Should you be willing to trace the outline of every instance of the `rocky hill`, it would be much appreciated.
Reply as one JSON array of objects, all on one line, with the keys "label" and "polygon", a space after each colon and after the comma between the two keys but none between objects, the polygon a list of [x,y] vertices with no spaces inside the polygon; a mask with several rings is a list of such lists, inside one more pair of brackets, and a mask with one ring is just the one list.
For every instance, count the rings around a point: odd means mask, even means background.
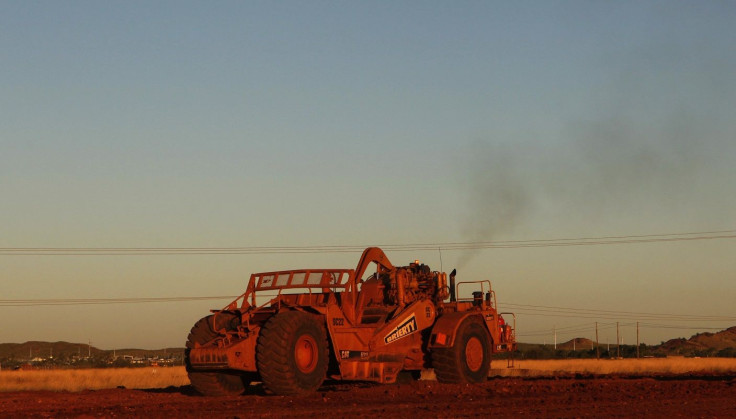
[{"label": "rocky hill", "polygon": [[[707,332],[695,334],[689,338],[678,338],[669,340],[658,345],[640,345],[639,350],[639,356],[651,356],[662,357],[667,356],[736,357],[736,326],[715,333]],[[622,345],[618,347],[614,344],[609,346],[604,344],[599,345],[598,351],[595,350],[595,343],[588,338],[576,338],[559,344],[555,347],[552,343],[542,344],[519,343],[518,347],[521,357],[531,359],[574,358],[593,357],[599,355],[604,358],[621,356],[627,358],[638,356],[636,345]]]},{"label": "rocky hill", "polygon": [[560,350],[591,350],[594,348],[595,342],[589,339],[585,338],[575,338],[566,342],[557,344],[557,348]]},{"label": "rocky hill", "polygon": [[682,338],[671,339],[658,346],[656,350],[661,353],[665,354],[710,356],[732,352],[736,355],[736,326],[714,333],[708,332],[700,333],[694,335],[688,339]]},{"label": "rocky hill", "polygon": [[[139,365],[165,361],[174,364],[180,364],[183,358],[184,348],[166,348],[153,350],[135,349],[102,350],[93,346],[82,343],[32,341],[23,343],[0,343],[0,368],[30,363],[39,365],[100,366],[124,366],[128,364]],[[695,356],[715,356],[736,357],[736,326],[714,333],[707,332],[695,334],[688,339],[682,338],[671,339],[658,345],[643,345],[639,348],[641,356],[665,356],[672,355]],[[531,358],[588,357],[595,356],[595,342],[586,338],[577,338],[558,344],[556,351],[552,344],[543,345],[539,344],[519,343],[518,347],[522,357]],[[612,345],[610,355],[601,344],[598,351],[602,357],[619,356],[629,357],[636,356],[636,345],[624,345],[616,351]]]}]

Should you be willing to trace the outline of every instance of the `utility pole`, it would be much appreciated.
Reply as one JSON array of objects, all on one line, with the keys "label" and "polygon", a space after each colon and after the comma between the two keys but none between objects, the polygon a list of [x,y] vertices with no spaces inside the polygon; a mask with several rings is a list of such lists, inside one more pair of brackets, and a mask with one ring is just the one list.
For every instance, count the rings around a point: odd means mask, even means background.
[{"label": "utility pole", "polygon": [[637,359],[641,358],[640,357],[640,352],[639,345],[640,347],[639,336],[639,322],[638,320],[636,324],[637,328],[637,349],[636,347]]},{"label": "utility pole", "polygon": [[91,358],[91,341],[92,340],[88,341],[88,358]]},{"label": "utility pole", "polygon": [[598,323],[599,322],[595,322],[595,340],[596,354],[596,358],[600,360],[599,345],[598,324]]},{"label": "utility pole", "polygon": [[554,338],[554,349],[557,350],[557,337],[556,330],[556,326],[557,325],[553,326]]},{"label": "utility pole", "polygon": [[616,323],[617,331],[617,358],[620,358],[620,347],[619,322]]}]

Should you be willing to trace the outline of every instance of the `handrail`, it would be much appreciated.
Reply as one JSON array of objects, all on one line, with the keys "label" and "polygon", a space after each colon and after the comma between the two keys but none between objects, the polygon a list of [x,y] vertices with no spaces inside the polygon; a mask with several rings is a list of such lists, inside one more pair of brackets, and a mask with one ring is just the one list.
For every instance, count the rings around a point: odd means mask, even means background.
[{"label": "handrail", "polygon": [[[335,289],[339,288],[344,290],[348,285],[348,281],[353,272],[351,269],[302,269],[300,270],[295,270],[264,272],[252,274],[246,291],[222,309],[222,311],[230,311],[235,310],[239,307],[242,309],[249,305],[254,306],[258,305],[255,298],[257,291],[264,291],[277,290],[279,296],[282,290],[287,289],[308,289],[311,294],[311,288]],[[243,303],[239,305],[238,302],[242,299]]]},{"label": "handrail", "polygon": [[293,270],[269,272],[257,273],[251,275],[251,283],[254,291],[272,290],[294,288],[343,288],[347,287],[349,278],[353,271],[349,269],[305,269],[301,270]]},{"label": "handrail", "polygon": [[[481,292],[484,294],[491,291],[491,284],[489,280],[481,280],[479,281],[464,281],[456,283],[456,289],[457,301],[472,301],[474,297],[464,298],[460,298],[459,295],[460,295],[459,290],[461,284],[481,284]],[[484,286],[485,283],[489,287],[487,292]]]}]

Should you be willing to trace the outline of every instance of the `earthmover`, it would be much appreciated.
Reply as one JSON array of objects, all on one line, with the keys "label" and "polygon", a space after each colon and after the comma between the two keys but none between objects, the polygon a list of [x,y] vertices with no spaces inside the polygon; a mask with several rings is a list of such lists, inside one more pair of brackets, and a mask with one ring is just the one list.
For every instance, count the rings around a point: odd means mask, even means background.
[{"label": "earthmover", "polygon": [[[434,368],[438,382],[471,383],[486,381],[493,353],[515,351],[515,319],[510,325],[504,321],[502,315],[513,317],[513,313],[498,313],[495,294],[489,280],[455,283],[455,270],[448,276],[416,261],[406,266],[394,267],[380,248],[370,247],[363,252],[356,269],[304,269],[252,274],[245,292],[224,308],[201,319],[192,328],[186,344],[186,368],[193,387],[203,395],[230,395],[242,393],[251,382],[260,381],[267,392],[274,394],[292,394],[316,391],[326,378],[394,383],[401,374],[417,378],[422,369]],[[457,298],[461,289],[473,287],[472,298]],[[375,272],[361,279],[372,262],[377,266]],[[266,295],[266,300],[259,305],[257,294]]]}]

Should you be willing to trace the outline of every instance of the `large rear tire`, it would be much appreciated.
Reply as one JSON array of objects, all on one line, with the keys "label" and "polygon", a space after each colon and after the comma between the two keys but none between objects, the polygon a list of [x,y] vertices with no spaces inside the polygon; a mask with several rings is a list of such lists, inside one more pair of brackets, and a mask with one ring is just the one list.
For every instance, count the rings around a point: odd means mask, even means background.
[{"label": "large rear tire", "polygon": [[487,330],[480,319],[476,317],[467,317],[460,325],[452,347],[434,349],[432,353],[432,362],[438,382],[446,383],[477,383],[486,381],[490,370],[491,362],[491,339]]},{"label": "large rear tire", "polygon": [[245,374],[237,372],[210,372],[192,371],[189,356],[190,350],[197,344],[205,344],[218,336],[217,330],[223,328],[230,330],[234,315],[220,313],[215,320],[217,324],[213,326],[213,315],[207,316],[199,320],[192,328],[186,344],[185,357],[187,373],[190,381],[195,390],[206,396],[225,396],[240,395],[250,383],[250,379]]},{"label": "large rear tire", "polygon": [[328,349],[327,336],[324,324],[317,315],[294,311],[282,311],[269,319],[260,331],[256,352],[257,365],[265,390],[278,395],[289,395],[315,391],[320,387],[325,378],[328,365]]}]

